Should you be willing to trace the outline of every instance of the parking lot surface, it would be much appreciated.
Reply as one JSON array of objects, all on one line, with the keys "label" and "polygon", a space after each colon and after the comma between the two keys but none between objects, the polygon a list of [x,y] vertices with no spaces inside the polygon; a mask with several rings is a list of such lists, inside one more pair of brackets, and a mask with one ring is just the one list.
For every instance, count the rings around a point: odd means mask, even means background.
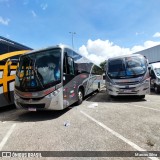
[{"label": "parking lot surface", "polygon": [[[77,106],[72,106],[62,111],[45,111],[31,112],[23,110],[18,110],[14,108],[0,108],[0,150],[3,151],[121,151],[119,157],[110,156],[112,157],[103,156],[105,157],[62,157],[51,157],[33,158],[36,159],[108,159],[138,159],[142,160],[149,159],[160,159],[157,157],[126,157],[123,155],[129,151],[160,151],[160,99],[158,94],[151,93],[150,95],[146,95],[146,99],[140,99],[137,97],[125,97],[111,98],[106,94],[105,90],[102,90],[98,93],[96,93],[85,99],[81,105]],[[6,157],[1,159],[7,159]],[[12,159],[18,159],[17,157]]]}]

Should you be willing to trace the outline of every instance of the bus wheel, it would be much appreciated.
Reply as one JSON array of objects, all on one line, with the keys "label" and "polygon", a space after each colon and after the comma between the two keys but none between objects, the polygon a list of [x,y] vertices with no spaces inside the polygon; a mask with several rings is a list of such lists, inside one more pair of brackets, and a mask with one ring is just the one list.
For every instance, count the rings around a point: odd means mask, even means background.
[{"label": "bus wheel", "polygon": [[158,89],[157,85],[154,85],[154,89],[156,93],[159,93],[159,89]]},{"label": "bus wheel", "polygon": [[100,86],[100,82],[98,82],[98,87],[97,92],[100,92],[101,87]]},{"label": "bus wheel", "polygon": [[77,104],[80,105],[82,103],[83,99],[83,93],[82,89],[79,89],[78,94],[78,99]]}]

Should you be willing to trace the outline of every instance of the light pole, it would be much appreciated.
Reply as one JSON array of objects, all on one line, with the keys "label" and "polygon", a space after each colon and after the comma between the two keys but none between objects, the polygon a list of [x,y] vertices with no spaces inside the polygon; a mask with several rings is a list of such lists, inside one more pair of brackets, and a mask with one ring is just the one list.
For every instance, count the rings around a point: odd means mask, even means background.
[{"label": "light pole", "polygon": [[73,35],[77,33],[75,32],[68,32],[71,34],[72,38],[72,48],[74,49],[73,36]]}]

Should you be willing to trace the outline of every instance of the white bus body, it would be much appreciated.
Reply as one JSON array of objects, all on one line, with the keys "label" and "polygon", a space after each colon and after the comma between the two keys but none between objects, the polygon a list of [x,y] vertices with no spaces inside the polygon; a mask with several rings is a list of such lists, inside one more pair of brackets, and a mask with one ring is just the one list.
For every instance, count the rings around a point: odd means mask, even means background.
[{"label": "white bus body", "polygon": [[151,82],[151,88],[153,88],[157,94],[158,93],[160,92],[160,62],[155,62],[157,63],[152,63],[148,66],[150,66],[150,70]]}]

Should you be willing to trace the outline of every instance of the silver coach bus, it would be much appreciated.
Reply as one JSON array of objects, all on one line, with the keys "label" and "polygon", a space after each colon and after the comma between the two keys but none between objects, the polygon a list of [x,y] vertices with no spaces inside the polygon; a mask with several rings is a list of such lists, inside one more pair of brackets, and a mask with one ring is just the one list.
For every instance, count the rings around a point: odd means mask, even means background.
[{"label": "silver coach bus", "polygon": [[83,100],[84,96],[88,95],[94,91],[99,90],[101,85],[102,79],[102,72],[101,68],[97,66],[87,59],[81,55],[77,53],[68,47],[64,45],[58,45],[56,46],[30,52],[25,54],[20,57],[20,60],[17,68],[15,82],[15,92],[14,96],[16,107],[26,109],[31,111],[35,111],[41,109],[46,109],[61,110],[76,102],[77,104],[81,104]]},{"label": "silver coach bus", "polygon": [[139,54],[132,54],[134,55],[129,55],[121,56],[113,58],[109,58],[106,62],[106,89],[108,94],[112,96],[132,95],[137,95],[141,98],[145,98],[145,94],[149,94],[150,92],[150,80],[148,66],[148,60],[143,56]]}]

